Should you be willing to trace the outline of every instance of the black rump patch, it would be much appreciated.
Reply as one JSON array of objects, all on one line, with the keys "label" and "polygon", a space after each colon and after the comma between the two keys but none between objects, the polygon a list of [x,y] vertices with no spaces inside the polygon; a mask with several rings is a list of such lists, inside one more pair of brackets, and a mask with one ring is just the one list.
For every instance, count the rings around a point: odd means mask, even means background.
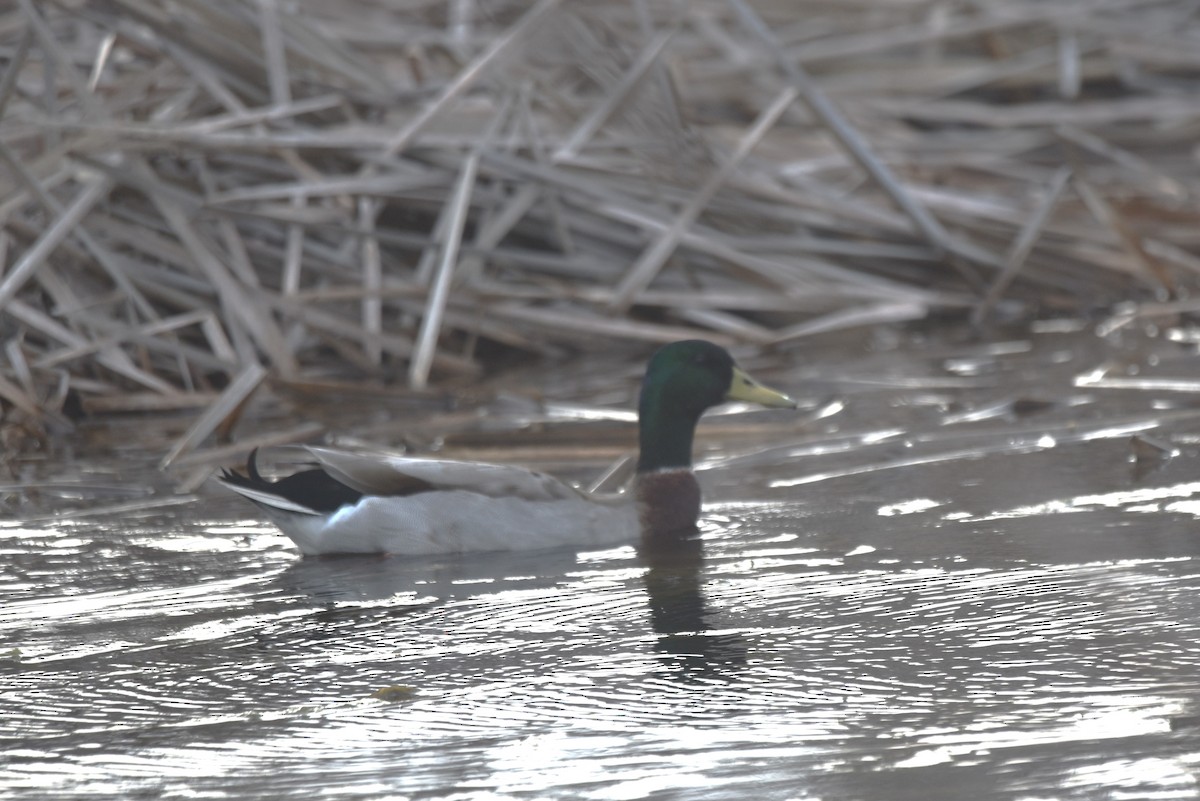
[{"label": "black rump patch", "polygon": [[222,479],[229,484],[256,490],[275,495],[319,513],[331,513],[344,506],[355,504],[363,497],[362,493],[338,481],[319,468],[299,472],[275,481],[270,481],[261,476],[256,465],[257,448],[249,454],[247,465],[247,476],[227,469],[222,471]]}]

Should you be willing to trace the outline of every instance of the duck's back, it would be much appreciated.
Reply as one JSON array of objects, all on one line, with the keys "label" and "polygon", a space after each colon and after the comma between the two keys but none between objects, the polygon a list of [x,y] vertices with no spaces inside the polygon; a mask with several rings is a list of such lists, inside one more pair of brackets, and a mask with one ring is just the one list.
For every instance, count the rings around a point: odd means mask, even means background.
[{"label": "duck's back", "polygon": [[[590,496],[548,475],[518,467],[410,457],[385,453],[363,453],[324,448],[309,448],[320,467],[273,483],[260,477],[251,460],[249,477],[227,473],[222,482],[259,505],[304,554],[373,553],[417,555],[558,547],[603,547],[635,541],[639,531],[636,508],[631,498]],[[333,503],[314,503],[317,498],[335,498]]]}]

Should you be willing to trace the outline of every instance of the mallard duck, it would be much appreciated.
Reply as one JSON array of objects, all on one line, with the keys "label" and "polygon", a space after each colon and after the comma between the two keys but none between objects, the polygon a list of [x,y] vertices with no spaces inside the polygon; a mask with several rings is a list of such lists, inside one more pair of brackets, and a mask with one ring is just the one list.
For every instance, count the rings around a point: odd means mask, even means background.
[{"label": "mallard duck", "polygon": [[692,443],[698,419],[706,409],[732,399],[770,407],[795,408],[794,400],[762,385],[738,368],[726,350],[704,340],[674,342],[659,349],[649,361],[639,396],[639,456],[632,494],[591,494],[545,474],[519,467],[315,447],[307,448],[318,466],[272,482],[259,474],[253,453],[248,460],[246,475],[226,470],[217,480],[255,503],[306,555],[344,553],[382,553],[410,555],[542,548],[554,546],[602,547],[694,532],[700,509],[700,489],[692,470]]}]

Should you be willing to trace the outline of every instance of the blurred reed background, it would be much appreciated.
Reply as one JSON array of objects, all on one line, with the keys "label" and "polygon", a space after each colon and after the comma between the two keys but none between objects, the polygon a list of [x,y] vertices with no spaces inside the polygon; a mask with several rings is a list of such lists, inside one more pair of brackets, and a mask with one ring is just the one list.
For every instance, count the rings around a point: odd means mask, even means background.
[{"label": "blurred reed background", "polygon": [[[1197,191],[1200,126],[1200,19],[1191,0],[793,1],[352,0],[14,0],[0,14],[0,323],[4,352],[0,386],[8,433],[68,429],[80,415],[184,411],[192,420],[162,458],[169,465],[230,424],[258,387],[393,386],[415,393],[467,386],[496,362],[698,337],[786,354],[817,333],[943,315],[987,326],[1044,314],[1087,315],[1116,306],[1128,317],[1184,314],[1200,307],[1189,295],[1200,267]],[[310,438],[322,428],[311,422],[242,439],[240,447]]]}]

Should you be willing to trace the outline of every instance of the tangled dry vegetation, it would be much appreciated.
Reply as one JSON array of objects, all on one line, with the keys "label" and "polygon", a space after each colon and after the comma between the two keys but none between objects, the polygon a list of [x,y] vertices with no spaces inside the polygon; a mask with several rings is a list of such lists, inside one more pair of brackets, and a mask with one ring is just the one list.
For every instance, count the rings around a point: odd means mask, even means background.
[{"label": "tangled dry vegetation", "polygon": [[1196,204],[1200,103],[1200,10],[1192,0],[861,0],[625,0],[593,4],[561,0],[14,0],[0,17],[1,302],[5,356],[0,393],[12,417],[65,427],[72,413],[196,408],[195,425],[171,450],[167,462],[204,441],[268,377],[280,384],[341,380],[398,382],[414,389],[472,379],[496,348],[535,353],[700,336],[731,343],[784,347],[814,333],[944,312],[988,320],[1037,312],[1080,314],[1125,301],[1134,314],[1186,311],[1200,261]]}]

